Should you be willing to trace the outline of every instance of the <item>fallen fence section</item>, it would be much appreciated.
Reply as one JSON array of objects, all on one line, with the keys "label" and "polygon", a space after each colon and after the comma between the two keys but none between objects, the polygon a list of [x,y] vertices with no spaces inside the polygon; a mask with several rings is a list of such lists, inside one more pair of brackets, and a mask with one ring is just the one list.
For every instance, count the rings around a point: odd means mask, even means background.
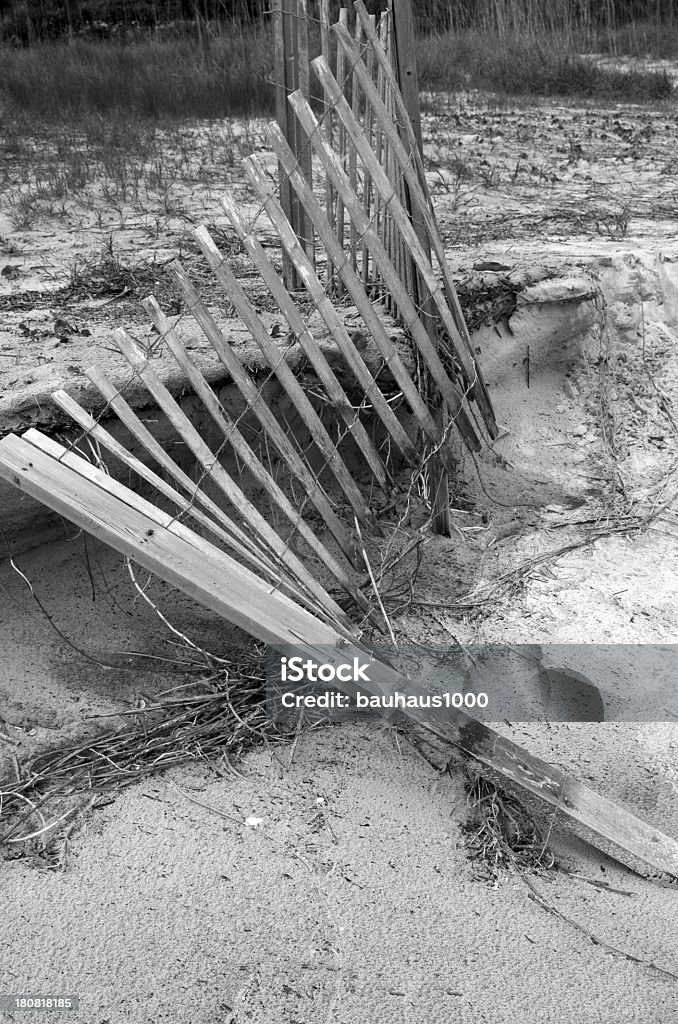
[{"label": "fallen fence section", "polygon": [[[369,661],[370,681],[361,683],[365,690],[381,698],[403,690],[409,680],[359,646],[356,631],[328,616],[324,620],[299,605],[202,538],[121,484],[113,484],[108,475],[33,429],[23,439],[11,434],[0,441],[0,476],[37,499],[213,611],[278,650],[291,651],[337,665],[355,657]],[[642,875],[678,877],[678,843],[580,783],[464,713],[456,712],[456,725],[443,726],[427,724],[425,710],[408,709],[408,718],[473,757],[496,783],[546,807],[555,821],[566,824],[574,833]]]}]

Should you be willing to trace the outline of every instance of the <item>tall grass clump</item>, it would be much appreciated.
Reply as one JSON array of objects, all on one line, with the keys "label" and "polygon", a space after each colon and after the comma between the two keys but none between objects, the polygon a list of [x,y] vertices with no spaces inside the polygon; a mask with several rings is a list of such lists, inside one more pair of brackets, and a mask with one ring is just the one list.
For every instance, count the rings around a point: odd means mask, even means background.
[{"label": "tall grass clump", "polygon": [[[90,0],[78,6],[80,21],[63,26],[54,13],[62,8],[48,0],[29,0],[11,7],[11,19],[0,2],[0,27],[15,28],[15,40],[27,39],[30,45],[0,45],[0,106],[50,121],[71,121],[93,116],[152,119],[215,118],[273,113],[273,31],[264,14],[264,0],[167,0],[162,5],[146,0]],[[678,54],[678,13],[672,0],[493,0],[419,0],[413,5],[418,25],[418,70],[422,88],[450,91],[471,87],[507,94],[555,95],[654,101],[676,94],[671,77],[662,71],[623,70],[599,64],[586,53],[668,56]],[[319,51],[317,0],[309,0],[311,50]],[[32,12],[22,35],[16,11]],[[179,10],[195,17],[168,21]],[[370,9],[384,8],[385,0],[370,0]],[[108,23],[91,21],[105,10]],[[339,0],[332,0],[332,17],[337,17]],[[239,17],[216,17],[227,10]],[[94,37],[105,26],[108,37]],[[109,23],[116,10],[119,22]]]},{"label": "tall grass clump", "polygon": [[462,31],[429,35],[419,39],[417,54],[419,81],[422,88],[440,91],[453,91],[462,88],[478,88],[511,95],[519,94],[576,96],[637,101],[669,99],[675,92],[671,77],[664,71],[624,70],[598,65],[578,52],[557,34],[531,36],[515,33],[467,29]]},{"label": "tall grass clump", "polygon": [[64,119],[88,113],[106,115],[114,111],[150,118],[217,117],[270,113],[274,107],[271,83],[272,43],[269,25],[243,27],[234,24],[229,32],[227,26],[214,38],[142,39],[125,42],[76,39],[39,44],[21,49],[3,48],[1,54],[0,98],[13,108],[48,118]]},{"label": "tall grass clump", "polygon": [[674,0],[417,0],[413,5],[418,29],[423,34],[438,34],[450,31],[457,33],[472,29],[502,37],[512,33],[524,36],[557,35],[561,42],[574,40],[587,51],[606,50],[638,56],[678,56],[678,10]]},{"label": "tall grass clump", "polygon": [[678,11],[671,0],[485,0],[421,0],[415,6],[419,30],[418,64],[421,83],[431,89],[453,89],[467,86],[512,94],[569,95],[636,100],[662,100],[675,93],[670,76],[663,71],[627,70],[596,64],[587,54],[604,53],[642,57],[675,57],[678,53]]},{"label": "tall grass clump", "polygon": [[586,49],[619,55],[645,58],[678,59],[678,8],[677,6],[674,21],[665,21],[633,20],[610,31],[599,31],[590,42]]}]

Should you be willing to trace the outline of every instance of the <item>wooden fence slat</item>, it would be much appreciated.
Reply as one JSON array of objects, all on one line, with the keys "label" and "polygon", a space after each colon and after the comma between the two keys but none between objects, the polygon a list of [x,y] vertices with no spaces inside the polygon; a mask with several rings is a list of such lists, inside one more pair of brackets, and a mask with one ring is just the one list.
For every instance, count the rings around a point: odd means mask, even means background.
[{"label": "wooden fence slat", "polygon": [[[419,95],[416,60],[415,39],[412,4],[410,0],[398,0],[393,9],[393,22],[396,63],[398,71],[397,80],[400,94],[407,112],[410,123],[414,132],[417,149],[421,152],[422,138],[419,108]],[[363,24],[356,8],[357,21]]]},{"label": "wooden fence slat", "polygon": [[[201,526],[264,574],[277,586],[283,584],[283,579],[274,563],[266,559],[250,538],[231,520],[222,509],[200,490],[194,481],[178,467],[162,449],[129,407],[129,411],[137,422],[130,424],[126,417],[120,417],[130,431],[160,463],[154,445],[160,448],[161,464],[170,475],[175,478],[189,495],[188,499],[175,489],[122,445],[66,392],[60,389],[51,395],[55,403],[94,440],[105,448],[125,465],[172,502],[183,514],[191,517]],[[103,374],[96,374],[92,369],[93,382],[103,394],[102,379],[115,395],[115,388]],[[213,519],[200,510],[197,505],[209,511]],[[147,432],[153,444],[149,444],[144,437]],[[142,434],[137,433],[137,424],[142,430]]]},{"label": "wooden fence slat", "polygon": [[[378,264],[387,287],[393,294],[415,342],[452,415],[462,436],[471,450],[480,451],[481,443],[463,405],[463,398],[454,382],[450,380],[437,352],[419,318],[418,311],[397,273],[394,266],[375,231],[365,220],[360,201],[351,190],[346,176],[339,165],[337,158],[317,129],[317,121],[309,105],[299,93],[294,93],[288,99],[298,117],[305,122],[305,127],[314,147],[339,193],[343,196],[346,207],[351,216],[355,218],[360,232]],[[369,163],[374,167],[376,161],[372,153]]]},{"label": "wooden fence slat", "polygon": [[[189,309],[211,344],[253,413],[264,428],[292,472],[305,487],[309,497],[314,503],[319,500],[323,509],[329,508],[326,496],[307,464],[303,461],[265,401],[259,389],[244,368],[212,316],[201,301],[196,290],[178,261],[174,261],[169,268],[178,285]],[[330,516],[327,523],[348,559],[355,564],[356,556],[352,542],[347,532]],[[347,495],[355,514],[366,523],[371,523],[372,516],[359,489],[355,487]],[[245,298],[245,304],[241,303],[241,313],[249,316],[248,309],[256,316],[242,292],[238,298]],[[250,324],[254,326],[254,318],[250,317]]]},{"label": "wooden fence slat", "polygon": [[[114,331],[114,338],[122,353],[143,382],[152,396],[218,488],[296,578],[321,605],[341,620],[345,617],[343,612],[322,588],[285,541],[276,533],[227,472],[149,364],[147,357],[123,328]],[[268,480],[261,479],[271,496],[299,534],[320,557],[322,547],[297,510],[296,511],[267,473]]]},{"label": "wooden fence slat", "polygon": [[[351,266],[354,272],[357,268],[357,235],[355,223],[351,220],[349,224],[349,254]],[[349,179],[355,191],[358,192],[358,179],[357,156],[355,147],[351,146],[348,153]],[[360,100],[359,89],[359,81],[355,75],[351,73],[351,108],[355,118],[359,117]],[[362,30],[360,22],[356,18],[354,27],[355,33],[355,43],[359,50],[362,37]]]},{"label": "wooden fence slat", "polygon": [[[298,44],[299,40],[298,21],[298,0],[283,0],[283,32],[285,59],[285,87],[287,95],[299,88],[299,61]],[[299,128],[289,116],[288,107],[285,129],[285,134],[298,160],[301,153],[301,135]],[[304,213],[299,204],[293,189],[289,194],[291,203],[290,218],[297,234],[301,236]],[[293,272],[293,289],[299,288],[299,284],[297,276]]]},{"label": "wooden fence slat", "polygon": [[[365,168],[363,172],[363,209],[366,217],[369,221],[371,214],[371,195],[372,189],[369,171]],[[363,286],[367,289],[370,278],[370,264],[369,250],[363,242],[361,249],[362,253],[362,263],[361,267]],[[365,128],[367,136],[373,149],[375,148],[375,141],[373,137],[373,121],[371,105],[366,98],[365,107]],[[368,40],[367,59],[367,67],[371,77],[373,77],[374,69],[374,54],[372,44]],[[373,28],[375,23],[375,16],[370,15],[371,23]],[[323,99],[325,103],[329,106],[327,99]]]},{"label": "wooden fence slat", "polygon": [[[309,99],[310,95],[309,51],[307,0],[296,0],[297,59],[299,90]],[[296,122],[295,126],[297,145],[296,151],[302,172],[312,188],[312,150],[301,126]],[[315,248],[313,230],[302,204],[298,204],[299,215],[298,236],[311,263],[315,266]]]},{"label": "wooden fence slat", "polygon": [[148,570],[225,617],[229,621],[267,643],[275,645],[282,642],[299,645],[299,636],[310,635],[315,642],[332,646],[339,636],[353,637],[354,627],[338,631],[264,583],[253,573],[235,562],[227,575],[223,567],[233,561],[222,551],[218,559],[206,555],[194,545],[156,525],[153,520],[116,498],[108,492],[14,435],[8,435],[0,441],[0,475],[96,537],[104,541]]},{"label": "wooden fence slat", "polygon": [[[397,80],[401,96],[409,116],[405,127],[398,126],[400,136],[407,140],[406,148],[413,147],[408,128],[413,128],[418,157],[423,153],[416,60],[412,0],[399,0],[393,9],[393,32]],[[445,536],[450,535],[450,490],[449,475],[437,458],[432,458],[428,464],[431,495],[432,520],[434,533]],[[412,295],[421,311],[421,319],[434,345],[439,349],[438,322],[433,301],[418,271],[414,259],[403,244],[403,262],[405,267],[408,292]],[[411,185],[403,175],[404,169],[398,159],[399,151],[394,153],[394,162],[400,173],[400,202],[407,212],[427,259],[431,261],[431,243],[430,232],[418,203],[412,199]],[[393,90],[389,88],[389,112],[395,122],[399,122],[396,100]],[[446,409],[444,405],[437,414],[443,433],[447,425]],[[356,76],[360,77],[359,69]]]},{"label": "wooden fence slat", "polygon": [[481,764],[483,774],[497,785],[541,810],[544,803],[553,815],[553,820],[584,840],[643,876],[657,872],[678,879],[678,843],[672,838],[660,832],[619,805],[600,795],[567,773],[540,759],[486,725],[463,715],[459,720],[462,728],[429,726],[432,732],[463,750]]},{"label": "wooden fence slat", "polygon": [[[396,270],[397,274],[407,289],[407,284],[401,263],[402,247],[402,240],[388,203],[385,203],[388,215],[388,238],[387,251]],[[390,142],[390,137],[386,135],[387,141],[386,158],[383,165],[383,170],[397,196],[399,194],[400,184],[396,161]],[[389,54],[395,51],[394,23],[392,5],[389,4],[389,32],[388,36],[389,48]],[[387,89],[386,96],[386,105],[391,118],[394,114],[394,103],[390,93]],[[394,297],[390,294],[392,316],[396,319],[400,318],[398,309]],[[412,294],[413,302],[417,305],[417,296]]]},{"label": "wooden fence slat", "polygon": [[[31,428],[22,435],[23,439],[53,458],[77,472],[126,504],[147,516],[170,533],[177,535],[217,561],[223,552],[212,543],[190,529],[174,515],[165,512],[130,489],[74,451],[66,448],[34,428]],[[275,588],[284,587],[292,600],[306,604],[311,610],[316,608],[303,592],[291,586],[289,581],[279,576],[268,579]],[[218,530],[208,518],[199,514],[195,516],[196,521],[207,527],[213,535],[223,540],[229,536]],[[237,572],[238,564],[231,557],[223,563],[228,572]],[[179,495],[167,486],[164,492],[175,502]],[[248,557],[248,553],[232,544],[230,537],[226,541],[242,556]],[[257,565],[267,573],[267,567],[261,560]],[[184,502],[187,511],[191,508]],[[130,455],[130,462],[135,458]]]},{"label": "wooden fence slat", "polygon": [[[387,213],[379,192],[373,188],[375,210],[374,225],[381,243],[385,246],[386,240],[386,223]],[[383,131],[379,130],[379,125],[374,125],[375,143],[374,149],[376,157],[380,164],[384,163],[387,150],[387,143]],[[381,15],[378,30],[378,35],[384,49],[387,45],[389,16],[387,11],[383,11]],[[390,297],[387,291],[384,297],[384,284],[378,267],[373,261],[373,273],[378,284],[386,308],[390,308]],[[379,94],[385,98],[386,83],[381,65],[379,63],[377,73],[377,87]],[[323,92],[326,102],[329,102]]]},{"label": "wooden fence slat", "polygon": [[[423,153],[420,115],[413,14],[411,0],[398,0],[393,9],[393,31],[395,64],[400,95],[408,113],[408,120],[414,132],[418,154]],[[407,211],[421,245],[429,262],[431,258],[429,233],[418,205],[412,202],[408,182],[401,180],[402,193],[401,202]],[[424,288],[421,294],[418,277],[412,258],[408,253],[404,253],[408,286],[420,307],[425,308],[430,301]],[[390,89],[389,113],[396,124],[399,120],[395,97]],[[399,133],[408,138],[407,128],[398,126]],[[428,330],[429,324],[425,315],[424,322]],[[430,328],[435,329],[432,316]],[[398,165],[397,154],[394,154],[396,166]],[[356,74],[360,81],[358,70]]]},{"label": "wooden fence slat", "polygon": [[[191,504],[198,504],[209,513],[227,530],[248,547],[253,554],[261,555],[261,544],[256,534],[250,535],[235,524],[227,515],[224,510],[205,494],[197,483],[175,463],[125,400],[117,386],[112,383],[98,367],[85,368],[85,374],[98,390],[107,403],[130,433],[154,459],[157,464],[185,491]],[[57,392],[59,405],[77,422],[87,430],[92,432],[112,452],[122,458],[124,454],[109,446],[105,433],[98,433],[102,428],[64,392]],[[93,422],[96,427],[96,433],[92,426]]]},{"label": "wooden fence slat", "polygon": [[[271,339],[206,228],[200,227],[192,234],[223,287],[232,298],[236,308],[245,322],[271,368],[299,412],[315,442],[346,495],[354,498],[356,490],[361,504],[363,499],[344,461],[317,413],[277,345]],[[311,337],[297,308],[261,247],[247,230],[232,199],[225,196],[220,203],[255,264],[296,337],[304,335],[305,351],[312,350],[323,371],[331,380],[331,387],[337,399],[336,411],[345,413],[345,421],[352,435],[363,451],[378,482],[386,492],[392,486],[385,468],[350,403],[315,340]]]},{"label": "wooden fence slat", "polygon": [[[331,333],[347,363],[374,409],[401,450],[409,459],[416,458],[416,449],[388,403],[349,336],[344,325],[314,272],[304,257],[292,230],[274,196],[261,166],[253,156],[244,161],[243,165],[250,181],[261,198],[266,210],[296,266],[309,293]],[[293,180],[309,211],[318,209],[315,203],[311,203],[312,192],[308,188],[302,175],[298,175],[291,152],[288,146],[285,151],[291,161],[285,163],[291,181]],[[349,266],[344,253],[334,249],[335,263],[343,276],[343,265]]]},{"label": "wooden fence slat", "polygon": [[[317,200],[307,188],[302,177],[294,171],[294,158],[277,126],[272,124],[267,130],[267,136],[281,163],[288,171],[293,187],[298,190],[314,223],[318,235],[338,267],[351,298],[362,317],[390,371],[422,428],[434,446],[440,445],[442,438],[434,420],[412,380],[399,354],[357,276],[346,260]],[[406,435],[407,448],[394,436],[400,449],[413,464],[417,464],[421,455]],[[454,467],[454,462],[448,460],[450,466]],[[443,448],[442,457],[447,457]]]}]

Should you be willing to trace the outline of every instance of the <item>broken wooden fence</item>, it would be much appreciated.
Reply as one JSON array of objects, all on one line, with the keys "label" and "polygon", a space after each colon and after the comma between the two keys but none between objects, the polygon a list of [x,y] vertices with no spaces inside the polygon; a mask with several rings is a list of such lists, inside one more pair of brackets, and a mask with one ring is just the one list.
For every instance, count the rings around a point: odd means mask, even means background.
[{"label": "broken wooden fence", "polygon": [[[397,455],[415,476],[435,457],[443,473],[455,470],[452,425],[472,452],[497,433],[493,410],[465,328],[429,197],[414,123],[394,71],[393,46],[398,42],[397,17],[376,27],[359,0],[354,35],[348,33],[344,16],[336,26],[338,76],[330,70],[329,25],[323,21],[323,51],[311,64],[323,94],[324,122],[319,123],[310,105],[304,68],[295,79],[285,58],[286,126],[270,125],[267,135],[279,165],[280,181],[273,184],[255,156],[244,161],[246,176],[284,254],[282,278],[259,240],[256,226],[242,218],[233,195],[225,195],[222,205],[231,229],[256,269],[315,376],[312,390],[304,386],[209,231],[203,225],[192,234],[216,281],[259,349],[266,379],[246,367],[183,266],[177,260],[169,268],[185,307],[240,395],[248,417],[234,416],[193,358],[177,326],[152,295],[142,303],[158,336],[146,349],[120,328],[113,337],[127,364],[193,457],[195,470],[189,474],[170,455],[127,402],[124,389],[94,366],[86,373],[105,401],[105,414],[117,417],[132,439],[128,448],[65,391],[55,392],[54,401],[80,427],[82,434],[68,449],[34,430],[0,440],[0,475],[193,598],[271,646],[338,663],[356,655],[370,660],[373,693],[388,695],[406,687],[407,680],[368,653],[360,638],[365,624],[391,630],[362,539],[389,531],[380,509],[399,501]],[[435,732],[473,756],[500,785],[542,801],[583,837],[634,868],[678,875],[678,844],[460,712],[455,725],[435,726]],[[157,373],[152,362],[162,346],[174,357],[217,439],[209,444]],[[332,296],[339,281],[382,361],[381,371],[372,371]],[[102,449],[146,483],[167,506],[162,509],[109,476],[100,458]],[[306,436],[286,428],[264,386],[273,381],[294,410]],[[374,305],[381,288],[387,289],[390,310],[407,325],[408,347],[393,338],[386,305]],[[311,154],[325,177],[324,202],[315,195],[311,179]],[[393,390],[412,415],[418,432],[408,431],[395,411]],[[341,370],[317,337],[318,317],[332,337]],[[286,286],[284,276],[290,266],[307,295],[306,304]],[[371,481],[370,502],[354,479],[357,458]],[[247,493],[242,473],[267,497],[270,514]],[[421,540],[412,538],[389,554],[393,564]],[[305,60],[303,29],[296,25],[297,64]],[[293,0],[280,0],[278,17],[291,10]],[[325,279],[315,245],[318,238],[325,260]],[[345,97],[345,79],[351,82],[350,100]],[[398,49],[399,63],[412,57]]]}]

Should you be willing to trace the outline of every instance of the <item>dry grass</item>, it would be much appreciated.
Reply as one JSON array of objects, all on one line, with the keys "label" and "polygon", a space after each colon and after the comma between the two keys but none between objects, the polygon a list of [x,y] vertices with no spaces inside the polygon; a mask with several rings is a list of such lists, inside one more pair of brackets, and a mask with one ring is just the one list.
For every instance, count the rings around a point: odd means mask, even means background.
[{"label": "dry grass", "polygon": [[[133,119],[217,118],[273,113],[271,28],[267,21],[243,24],[236,22],[216,23],[200,34],[188,25],[182,33],[138,34],[127,40],[79,38],[41,43],[19,49],[0,45],[3,72],[0,87],[0,102],[9,112],[23,111],[39,118],[72,123],[95,114],[106,119],[124,114]],[[500,19],[477,18],[464,24],[454,22],[454,30],[424,35],[418,41],[418,67],[423,88],[453,91],[473,86],[506,94],[563,95],[654,101],[673,96],[672,80],[662,71],[624,71],[599,67],[579,55],[591,51],[639,55],[674,55],[678,50],[678,26],[660,26],[653,22],[634,22],[620,28],[598,27],[585,20],[574,21],[557,17],[558,3],[549,17],[535,9],[526,15],[517,0],[512,1]],[[317,26],[311,21],[311,52],[317,52]],[[432,15],[427,24],[440,24]]]},{"label": "dry grass", "polygon": [[208,201],[214,189],[222,189],[226,175],[259,144],[260,136],[254,121],[219,120],[203,124],[167,119],[148,119],[118,111],[106,117],[90,112],[70,119],[41,119],[25,111],[14,110],[5,115],[0,141],[0,205],[16,231],[30,231],[56,219],[69,231],[95,231],[108,242],[131,223],[142,228],[152,242],[158,240],[171,222],[191,222],[185,197],[196,190]]},{"label": "dry grass", "polygon": [[67,866],[69,839],[75,825],[90,808],[109,802],[112,794],[148,776],[191,760],[211,758],[231,771],[231,762],[276,730],[267,714],[265,688],[266,657],[256,645],[249,650],[235,653],[230,665],[222,660],[217,670],[187,688],[178,688],[144,702],[121,717],[132,718],[132,726],[117,726],[94,739],[42,753],[23,765],[15,765],[15,779],[0,780],[0,815],[3,825],[0,843],[8,857],[26,857],[60,870]]},{"label": "dry grass", "polygon": [[497,34],[471,29],[458,33],[446,33],[421,39],[418,46],[419,81],[423,89],[457,91],[466,88],[479,88],[507,95],[559,95],[648,102],[669,99],[675,91],[670,75],[663,71],[629,71],[599,66],[581,56],[579,47],[565,36],[554,34],[529,37],[519,33]]},{"label": "dry grass", "polygon": [[548,839],[541,831],[529,811],[513,797],[499,789],[479,772],[467,764],[464,773],[466,782],[469,814],[466,822],[462,827],[465,837],[469,857],[473,863],[477,877],[495,884],[502,870],[516,869],[521,871],[540,872],[551,870],[555,865],[555,858],[548,846]]},{"label": "dry grass", "polygon": [[270,84],[271,42],[268,27],[244,29],[236,28],[213,41],[207,46],[190,37],[168,41],[99,42],[80,40],[42,44],[22,49],[2,48],[3,70],[0,97],[11,108],[31,112],[42,118],[74,119],[84,114],[108,115],[125,110],[136,118],[171,118],[239,116],[271,112],[273,108],[273,91]]}]

